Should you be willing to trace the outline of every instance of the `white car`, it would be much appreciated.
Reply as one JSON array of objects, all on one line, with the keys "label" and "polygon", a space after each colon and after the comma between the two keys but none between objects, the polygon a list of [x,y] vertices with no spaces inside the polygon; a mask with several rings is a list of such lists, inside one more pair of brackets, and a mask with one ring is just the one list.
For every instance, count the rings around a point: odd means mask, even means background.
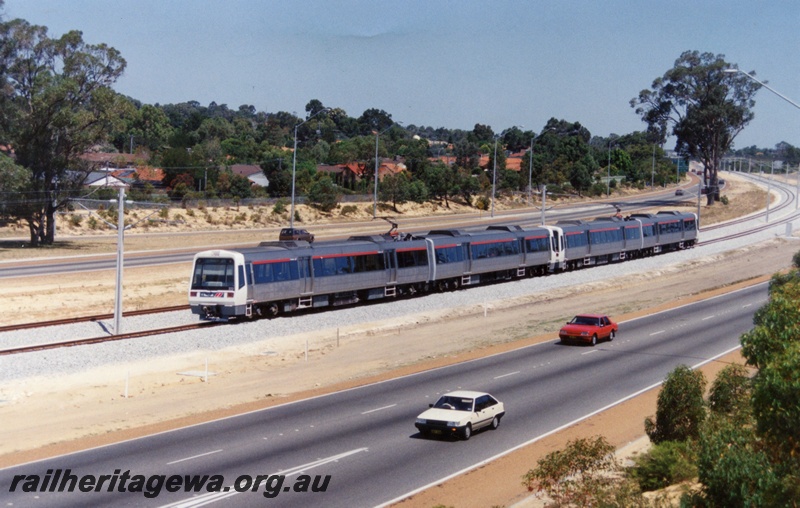
[{"label": "white car", "polygon": [[435,435],[460,437],[465,440],[469,439],[474,431],[485,427],[496,429],[499,425],[501,418],[505,415],[504,404],[488,393],[462,390],[448,393],[441,396],[435,404],[430,404],[428,409],[417,417],[415,426],[423,436]]}]

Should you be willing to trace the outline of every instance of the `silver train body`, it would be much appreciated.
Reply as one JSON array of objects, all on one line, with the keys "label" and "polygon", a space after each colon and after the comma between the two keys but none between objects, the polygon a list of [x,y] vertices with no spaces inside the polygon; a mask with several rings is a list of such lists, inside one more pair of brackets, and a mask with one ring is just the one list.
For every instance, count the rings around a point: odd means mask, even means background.
[{"label": "silver train body", "polygon": [[636,214],[624,219],[612,218],[589,221],[569,221],[542,227],[493,226],[481,231],[441,230],[402,238],[386,236],[356,236],[344,241],[320,242],[265,242],[256,247],[231,250],[209,250],[195,254],[189,293],[191,311],[204,319],[225,319],[277,315],[299,309],[343,305],[428,292],[453,290],[492,281],[517,279],[615,262],[693,247],[697,240],[697,216],[691,213],[660,212],[656,214]]}]

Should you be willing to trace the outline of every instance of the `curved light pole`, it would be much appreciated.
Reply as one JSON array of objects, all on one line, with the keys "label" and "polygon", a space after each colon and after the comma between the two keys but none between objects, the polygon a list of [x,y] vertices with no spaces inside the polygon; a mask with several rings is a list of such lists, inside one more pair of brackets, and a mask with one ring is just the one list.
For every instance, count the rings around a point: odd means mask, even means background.
[{"label": "curved light pole", "polygon": [[379,161],[378,157],[379,139],[380,135],[386,132],[396,125],[401,125],[401,122],[394,122],[388,127],[380,132],[376,131],[375,154],[374,196],[373,215],[373,219],[375,219],[377,214],[378,181],[379,177]]},{"label": "curved light pole", "polygon": [[[791,104],[800,110],[800,105],[770,87],[765,83],[759,80],[750,74],[737,68],[730,68],[724,70],[725,73],[740,73],[767,89]],[[797,182],[798,196],[800,198],[800,165],[798,168]],[[799,199],[795,199],[797,210],[799,203],[800,199]]]},{"label": "curved light pole", "polygon": [[290,223],[290,227],[293,228],[294,217],[295,213],[295,191],[296,169],[297,138],[297,129],[321,113],[329,111],[329,108],[324,108],[322,109],[294,127],[294,143],[293,152],[292,175],[291,200]]}]

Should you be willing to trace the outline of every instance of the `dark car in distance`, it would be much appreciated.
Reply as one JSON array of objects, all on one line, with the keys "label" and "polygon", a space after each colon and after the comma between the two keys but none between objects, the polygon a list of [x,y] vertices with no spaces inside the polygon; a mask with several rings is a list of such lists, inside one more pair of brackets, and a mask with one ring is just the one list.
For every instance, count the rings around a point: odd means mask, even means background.
[{"label": "dark car in distance", "polygon": [[291,228],[282,228],[279,234],[279,241],[293,241],[302,240],[311,243],[314,241],[314,235],[306,230],[305,229]]}]

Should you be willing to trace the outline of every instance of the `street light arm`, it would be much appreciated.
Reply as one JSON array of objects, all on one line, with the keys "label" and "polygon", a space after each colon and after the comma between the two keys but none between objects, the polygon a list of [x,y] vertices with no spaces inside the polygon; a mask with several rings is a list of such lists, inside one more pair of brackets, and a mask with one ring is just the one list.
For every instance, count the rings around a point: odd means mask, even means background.
[{"label": "street light arm", "polygon": [[782,94],[778,92],[769,86],[765,83],[759,80],[750,74],[743,71],[739,69],[733,68],[729,68],[731,69],[726,69],[722,72],[729,73],[741,73],[777,95],[797,108],[800,109],[800,105],[796,103]]}]

